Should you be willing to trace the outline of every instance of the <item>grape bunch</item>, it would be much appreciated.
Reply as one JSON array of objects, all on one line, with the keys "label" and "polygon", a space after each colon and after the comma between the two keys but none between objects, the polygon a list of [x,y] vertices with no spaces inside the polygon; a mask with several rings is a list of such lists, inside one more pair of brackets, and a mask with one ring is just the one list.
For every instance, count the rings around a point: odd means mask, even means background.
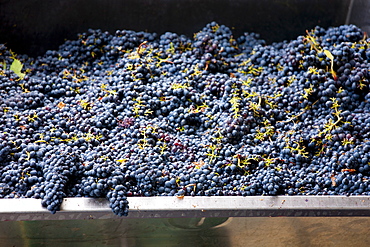
[{"label": "grape bunch", "polygon": [[56,50],[51,50],[36,58],[16,54],[4,45],[0,46],[0,198],[37,198],[52,213],[58,212],[64,197],[106,198],[113,212],[120,216],[127,216],[129,198],[135,196],[216,196],[291,195],[370,195],[370,95],[369,90],[370,68],[370,40],[362,30],[352,24],[325,29],[320,27],[304,32],[294,40],[268,44],[255,33],[247,33],[235,38],[231,29],[212,21],[192,37],[169,32],[160,35],[153,33],[119,30],[112,34],[99,30],[90,30],[77,36],[76,40],[68,40]]}]

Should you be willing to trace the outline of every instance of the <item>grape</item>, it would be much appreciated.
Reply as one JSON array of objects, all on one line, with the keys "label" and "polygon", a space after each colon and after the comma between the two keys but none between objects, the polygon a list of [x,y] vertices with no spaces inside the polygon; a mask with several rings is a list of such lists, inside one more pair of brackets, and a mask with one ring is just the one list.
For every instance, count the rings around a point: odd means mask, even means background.
[{"label": "grape", "polygon": [[[36,58],[15,54],[4,45],[0,45],[0,61],[4,61],[0,70],[0,198],[37,198],[52,213],[57,213],[64,197],[81,197],[106,198],[114,214],[125,217],[129,212],[129,198],[133,196],[196,196],[313,195],[369,195],[370,147],[369,40],[359,28],[353,25],[326,28],[316,27],[293,40],[268,44],[255,33],[247,33],[235,38],[230,28],[212,21],[192,37],[169,32],[159,35],[153,33],[119,30],[113,34],[100,30],[91,29],[78,35],[75,40],[68,40],[56,50],[51,50]],[[15,57],[23,66],[24,77],[12,67]]]}]

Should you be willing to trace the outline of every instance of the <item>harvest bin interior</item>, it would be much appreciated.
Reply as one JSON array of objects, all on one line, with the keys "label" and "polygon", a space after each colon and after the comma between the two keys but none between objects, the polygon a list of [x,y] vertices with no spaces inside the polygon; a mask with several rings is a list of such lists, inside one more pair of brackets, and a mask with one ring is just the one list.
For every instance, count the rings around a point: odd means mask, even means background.
[{"label": "harvest bin interior", "polygon": [[129,30],[155,32],[159,34],[169,31],[190,36],[202,29],[207,23],[214,21],[232,28],[235,36],[239,36],[245,32],[256,32],[269,43],[273,42],[293,39],[318,25],[325,28],[345,24],[356,24],[365,31],[370,32],[370,22],[369,18],[370,11],[369,2],[365,0],[237,0],[138,0],[107,1],[91,0],[42,1],[38,0],[30,1],[25,0],[13,1],[0,0],[0,42],[5,43],[19,54],[41,55],[48,49],[56,49],[67,39],[76,39],[78,33],[86,32],[89,28],[100,29],[113,33],[117,30]]},{"label": "harvest bin interior", "polygon": [[[41,206],[37,199],[0,199],[0,246],[204,246],[369,246],[370,205],[368,196],[354,197],[330,196],[272,197],[258,197],[172,198],[131,198],[129,217],[117,217],[112,213],[105,200],[82,198],[66,198],[60,211],[53,215]],[[0,43],[4,43],[17,54],[42,55],[46,50],[55,49],[67,39],[75,39],[78,33],[86,32],[88,28],[99,29],[113,33],[117,30],[128,30],[156,32],[161,34],[167,31],[184,34],[191,36],[213,20],[232,28],[235,36],[248,32],[256,32],[269,43],[285,40],[293,39],[318,25],[325,28],[345,24],[355,24],[370,34],[370,2],[366,0],[178,0],[144,0],[102,1],[96,0],[34,1],[22,0],[16,1],[0,0]]]}]

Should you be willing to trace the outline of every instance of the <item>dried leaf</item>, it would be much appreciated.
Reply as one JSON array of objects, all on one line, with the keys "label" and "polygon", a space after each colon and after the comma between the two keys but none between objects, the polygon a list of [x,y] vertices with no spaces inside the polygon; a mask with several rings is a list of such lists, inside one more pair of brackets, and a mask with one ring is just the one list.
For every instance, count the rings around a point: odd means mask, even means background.
[{"label": "dried leaf", "polygon": [[61,102],[60,101],[57,105],[58,108],[62,109],[67,105],[65,103]]},{"label": "dried leaf", "polygon": [[336,186],[336,180],[335,182],[336,179],[334,175],[331,176],[332,186]]},{"label": "dried leaf", "polygon": [[341,172],[348,172],[352,173],[356,172],[356,169],[342,169]]}]

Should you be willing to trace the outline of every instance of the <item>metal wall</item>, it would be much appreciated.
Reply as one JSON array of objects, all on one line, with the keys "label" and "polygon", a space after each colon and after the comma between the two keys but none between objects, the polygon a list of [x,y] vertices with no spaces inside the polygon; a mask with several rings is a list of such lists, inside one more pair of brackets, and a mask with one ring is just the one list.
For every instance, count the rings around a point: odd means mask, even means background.
[{"label": "metal wall", "polygon": [[[348,217],[334,217],[330,218],[324,217],[313,218],[295,217],[261,218],[255,217],[239,218],[230,218],[223,225],[212,227],[197,228],[196,223],[202,220],[182,218],[171,219],[165,218],[89,220],[55,221],[18,221],[0,222],[0,246],[9,247],[42,247],[46,246],[65,247],[98,247],[102,246],[141,247],[245,247],[253,246],[260,247],[324,247],[328,246],[343,247],[361,247],[370,246],[370,237],[369,232],[370,218]],[[222,222],[224,218],[213,218],[207,220]]]},{"label": "metal wall", "polygon": [[107,246],[180,247],[196,246],[244,247],[253,246],[294,247],[333,246],[338,247],[359,246],[370,246],[370,196],[365,196],[261,196],[253,197],[187,197],[180,199],[175,197],[129,198],[130,212],[128,217],[118,217],[112,213],[106,200],[87,198],[65,198],[61,210],[54,214],[41,207],[40,199],[8,199],[0,200],[0,246],[31,247],[54,246],[75,246],[82,247]]},{"label": "metal wall", "polygon": [[369,29],[368,17],[369,11],[366,7],[370,7],[369,1],[365,0],[119,0],[57,0],[53,1],[35,0],[0,0],[0,43],[5,43],[18,53],[23,53],[35,56],[43,53],[47,49],[55,49],[66,39],[75,39],[78,32],[83,32],[90,28],[98,28],[112,32],[118,29],[130,29],[138,31],[146,30],[152,32],[162,33],[169,31],[190,35],[198,31],[208,23],[214,21],[234,28],[235,35],[239,35],[244,32],[258,32],[268,42],[292,39],[299,35],[304,34],[306,29],[311,29],[318,25],[325,27],[341,25],[347,23],[354,23]]},{"label": "metal wall", "polygon": [[[32,247],[51,246],[181,246],[285,246],[370,246],[370,208],[369,197],[338,202],[331,199],[320,203],[321,198],[311,197],[299,202],[299,198],[287,199],[264,197],[266,198],[241,198],[239,204],[234,202],[222,203],[203,201],[204,205],[194,209],[194,201],[188,205],[191,209],[178,209],[182,204],[177,201],[172,204],[165,202],[169,198],[146,199],[151,207],[157,205],[156,212],[147,211],[141,206],[135,208],[135,199],[130,199],[131,214],[136,217],[122,218],[114,217],[107,205],[90,207],[87,199],[68,207],[68,200],[63,205],[62,212],[52,215],[40,206],[39,201],[0,201],[0,246]],[[33,0],[0,0],[0,43],[5,43],[17,53],[25,53],[33,56],[40,55],[48,49],[55,49],[66,39],[75,39],[78,32],[83,32],[90,28],[98,28],[112,32],[118,29],[144,30],[161,33],[169,31],[191,35],[199,30],[207,23],[213,20],[234,28],[235,35],[239,35],[245,31],[258,33],[269,42],[293,38],[318,25],[326,27],[349,23],[354,23],[370,33],[370,1],[364,0],[121,0],[61,0],[57,1]],[[208,209],[207,205],[220,208]],[[196,198],[197,204],[204,200]]]}]

